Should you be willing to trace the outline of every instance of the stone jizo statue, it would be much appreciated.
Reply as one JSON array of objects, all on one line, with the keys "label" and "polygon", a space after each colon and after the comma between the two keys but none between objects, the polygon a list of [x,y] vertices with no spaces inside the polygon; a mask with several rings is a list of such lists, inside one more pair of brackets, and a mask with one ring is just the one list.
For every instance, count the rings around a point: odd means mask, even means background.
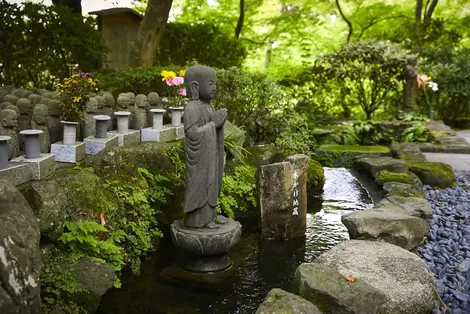
[{"label": "stone jizo statue", "polygon": [[49,116],[47,124],[50,139],[51,143],[55,143],[59,141],[60,141],[62,134],[61,130],[60,115],[61,112],[60,107],[60,101],[55,99],[50,101],[49,102],[48,106],[49,112]]},{"label": "stone jizo statue", "polygon": [[28,99],[32,102],[30,103],[34,106],[37,104],[41,103],[42,96],[41,96],[37,94],[32,94],[28,96]]},{"label": "stone jizo statue", "polygon": [[89,137],[90,136],[94,136],[96,131],[95,124],[96,123],[94,118],[92,117],[97,114],[98,110],[98,103],[96,99],[94,98],[90,98],[86,105],[83,121],[82,127],[83,131],[83,138]]},{"label": "stone jizo statue", "polygon": [[47,125],[49,117],[49,107],[44,104],[39,104],[34,107],[33,112],[32,118],[31,125],[33,129],[44,131],[39,135],[40,147],[40,153],[48,153],[50,149],[50,140],[49,133]]},{"label": "stone jizo statue", "polygon": [[12,94],[8,94],[3,97],[3,102],[8,102],[14,105],[16,105],[16,103],[19,98],[16,96]]},{"label": "stone jizo statue", "polygon": [[417,56],[408,56],[404,74],[405,78],[404,94],[403,105],[403,110],[408,110],[415,107],[416,103],[416,95],[418,86],[417,85],[417,77],[418,73],[416,69],[417,61]]},{"label": "stone jizo statue", "polygon": [[193,66],[187,70],[184,78],[186,90],[189,92],[190,100],[185,109],[184,129],[185,135],[184,144],[186,156],[186,182],[184,210],[186,214],[184,221],[185,227],[200,228],[217,228],[226,221],[221,216],[217,217],[216,207],[221,188],[224,165],[224,131],[223,127],[227,117],[227,109],[214,110],[210,103],[216,92],[216,74],[212,68],[204,66]]},{"label": "stone jizo statue", "polygon": [[150,127],[153,123],[153,114],[149,111],[152,109],[158,109],[160,104],[160,98],[157,92],[152,92],[148,94],[147,98],[148,102],[147,111],[148,120],[148,124]]},{"label": "stone jizo statue", "polygon": [[10,160],[19,156],[19,146],[17,129],[18,125],[17,120],[17,115],[15,111],[11,109],[3,109],[0,113],[0,117],[3,128],[1,131],[1,135],[5,135],[11,138],[8,142],[8,159]]},{"label": "stone jizo statue", "polygon": [[20,114],[19,118],[18,119],[19,129],[22,130],[30,129],[32,116],[33,107],[29,99],[27,98],[19,98],[17,102],[17,107],[19,108]]},{"label": "stone jizo statue", "polygon": [[134,108],[135,118],[135,128],[136,130],[140,130],[147,127],[148,125],[148,121],[147,110],[148,104],[147,97],[143,94],[138,94],[136,97],[136,103]]},{"label": "stone jizo statue", "polygon": [[[102,96],[105,100],[104,108],[102,110],[102,114],[108,116],[112,117],[113,115],[115,105],[115,101],[113,96],[111,93],[107,92],[103,92],[102,95]],[[113,122],[111,118],[109,121],[108,119],[108,131],[111,131],[112,127],[112,124]]]}]

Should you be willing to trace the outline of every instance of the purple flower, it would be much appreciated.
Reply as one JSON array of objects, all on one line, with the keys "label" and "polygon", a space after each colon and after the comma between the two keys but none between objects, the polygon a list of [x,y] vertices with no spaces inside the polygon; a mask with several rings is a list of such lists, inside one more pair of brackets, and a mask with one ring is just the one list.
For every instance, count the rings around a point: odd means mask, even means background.
[{"label": "purple flower", "polygon": [[178,94],[182,96],[186,96],[186,90],[184,89],[179,89],[178,92]]},{"label": "purple flower", "polygon": [[174,85],[180,85],[184,83],[184,78],[182,77],[175,77],[172,81]]},{"label": "purple flower", "polygon": [[93,74],[91,73],[86,72],[88,73],[81,73],[79,74],[81,78],[82,77],[93,77]]}]

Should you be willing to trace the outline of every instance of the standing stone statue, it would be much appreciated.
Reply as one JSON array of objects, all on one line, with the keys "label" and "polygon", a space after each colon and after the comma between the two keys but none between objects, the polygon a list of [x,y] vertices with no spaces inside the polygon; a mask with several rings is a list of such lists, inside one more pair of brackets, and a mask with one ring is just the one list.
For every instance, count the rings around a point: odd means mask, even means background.
[{"label": "standing stone statue", "polygon": [[[117,111],[128,111],[128,109],[130,105],[130,100],[127,96],[126,94],[120,94],[117,99]],[[117,117],[115,116],[114,115],[113,122],[114,129],[117,129]]]},{"label": "standing stone statue", "polygon": [[47,125],[49,116],[49,108],[43,104],[39,104],[34,107],[33,112],[31,124],[32,128],[34,129],[43,131],[43,133],[39,135],[40,149],[41,153],[49,153],[50,149],[50,140],[49,133]]},{"label": "standing stone statue", "polygon": [[150,127],[153,123],[153,115],[150,111],[151,109],[155,109],[159,108],[160,100],[158,93],[154,92],[152,92],[148,94],[147,98],[148,102],[147,111],[148,120],[148,124]]},{"label": "standing stone statue", "polygon": [[221,188],[224,165],[224,132],[223,127],[227,117],[227,109],[214,110],[210,103],[216,92],[216,74],[212,68],[204,66],[193,66],[186,71],[185,78],[185,86],[190,95],[190,100],[185,109],[184,129],[185,135],[184,144],[186,156],[186,184],[184,204],[184,211],[186,215],[183,222],[186,227],[199,228],[217,228],[219,222],[217,218],[216,207]]},{"label": "standing stone statue", "polygon": [[406,82],[405,83],[404,89],[403,110],[408,110],[415,107],[416,105],[417,80],[418,73],[416,69],[417,61],[417,56],[408,56],[404,74]]},{"label": "standing stone statue", "polygon": [[98,108],[98,103],[96,99],[94,98],[90,98],[86,105],[83,121],[82,122],[83,138],[86,138],[90,136],[94,136],[96,131],[95,126],[95,119],[92,117],[97,114]]},{"label": "standing stone statue", "polygon": [[128,107],[126,111],[132,112],[131,113],[131,115],[129,117],[129,125],[130,129],[135,129],[135,112],[134,112],[136,97],[134,93],[132,92],[125,93],[129,99],[130,102]]},{"label": "standing stone statue", "polygon": [[134,108],[135,118],[135,128],[136,130],[140,130],[147,127],[148,125],[148,121],[147,110],[148,104],[147,97],[143,94],[138,94],[136,97],[136,103]]},{"label": "standing stone statue", "polygon": [[3,109],[0,113],[0,117],[3,128],[1,131],[1,135],[5,135],[11,138],[7,143],[8,149],[8,159],[10,160],[19,156],[19,146],[17,128],[18,125],[17,120],[17,115],[15,111],[10,109]]},{"label": "standing stone statue", "polygon": [[105,107],[105,102],[106,104],[105,98],[102,96],[98,96],[94,97],[96,100],[98,104],[98,114],[103,114],[103,111]]},{"label": "standing stone statue", "polygon": [[60,101],[55,99],[50,101],[48,105],[49,113],[49,118],[47,124],[47,126],[51,143],[56,143],[60,140],[62,136],[60,118]]},{"label": "standing stone statue", "polygon": [[18,119],[19,129],[22,130],[30,129],[33,107],[29,99],[27,98],[19,98],[17,102],[17,107],[19,108],[20,114],[19,118]]},{"label": "standing stone statue", "polygon": [[[103,111],[103,115],[113,117],[113,114],[115,106],[115,102],[114,98],[112,94],[108,92],[103,92],[102,94],[105,100],[105,105]],[[108,120],[108,131],[111,131],[112,129],[112,119]]]}]

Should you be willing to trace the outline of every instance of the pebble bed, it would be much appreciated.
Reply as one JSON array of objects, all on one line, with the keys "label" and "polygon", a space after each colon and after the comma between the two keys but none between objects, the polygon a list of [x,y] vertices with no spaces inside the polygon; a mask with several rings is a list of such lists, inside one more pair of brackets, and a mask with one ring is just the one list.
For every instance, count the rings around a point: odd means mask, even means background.
[{"label": "pebble bed", "polygon": [[437,291],[447,308],[441,306],[439,310],[434,310],[432,314],[444,313],[461,314],[470,313],[470,172],[462,171],[455,171],[458,187],[438,190],[428,186],[425,187],[426,197],[433,209],[433,216],[430,222],[430,230],[427,243],[419,248],[419,252],[431,271],[435,274]]}]

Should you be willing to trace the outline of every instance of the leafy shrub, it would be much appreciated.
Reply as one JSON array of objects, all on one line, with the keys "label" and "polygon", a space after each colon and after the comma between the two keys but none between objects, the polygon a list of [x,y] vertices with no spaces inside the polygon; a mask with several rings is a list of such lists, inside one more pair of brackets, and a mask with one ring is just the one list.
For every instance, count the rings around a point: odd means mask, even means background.
[{"label": "leafy shrub", "polygon": [[[246,53],[241,41],[235,39],[232,34],[224,33],[218,26],[210,24],[191,23],[169,23],[166,27],[163,37],[159,45],[158,55],[156,61],[158,65],[185,65],[188,60],[196,60],[200,63],[208,66],[220,68],[226,68],[234,66],[241,66]],[[203,49],[198,49],[202,43],[204,43]]]},{"label": "leafy shrub", "polygon": [[421,66],[421,70],[427,74],[432,76],[433,81],[438,84],[439,90],[434,95],[433,100],[435,109],[437,113],[437,117],[450,124],[454,123],[457,119],[470,116],[470,48],[460,48],[446,47],[444,48],[429,49],[423,53],[424,60]]},{"label": "leafy shrub", "polygon": [[313,188],[317,187],[323,184],[325,180],[324,171],[323,167],[319,162],[314,159],[310,159],[309,162],[309,166],[307,176],[307,183],[308,187]]},{"label": "leafy shrub", "polygon": [[255,196],[256,187],[255,176],[256,169],[254,167],[243,165],[238,165],[231,174],[224,173],[223,179],[222,190],[219,197],[217,208],[218,212],[232,218],[234,217],[235,211],[246,211],[251,208],[255,208],[257,204]]},{"label": "leafy shrub", "polygon": [[315,139],[311,129],[306,119],[302,116],[298,114],[294,113],[289,117],[291,118],[284,131],[283,130],[275,142],[277,150],[278,148],[285,156],[296,154],[305,154],[309,156],[314,149]]},{"label": "leafy shrub", "polygon": [[347,125],[345,129],[335,133],[330,134],[330,136],[326,139],[325,143],[333,144],[352,145],[377,145],[390,144],[393,139],[393,131],[389,130],[384,132],[380,131],[376,123],[369,121],[364,122],[358,122]]},{"label": "leafy shrub", "polygon": [[419,123],[405,129],[401,134],[401,140],[404,142],[427,142],[430,136],[430,132],[429,131],[424,124],[420,123]]},{"label": "leafy shrub", "polygon": [[88,72],[99,67],[106,57],[107,48],[100,34],[95,28],[94,19],[90,17],[85,19],[80,15],[74,14],[67,8],[63,6],[48,6],[27,2],[21,4],[9,3],[5,1],[0,1],[0,15],[3,22],[0,26],[0,62],[1,66],[0,85],[10,84],[15,86],[40,85],[45,76],[51,74],[62,77],[69,76],[69,70],[67,64],[79,64],[81,70]]}]

